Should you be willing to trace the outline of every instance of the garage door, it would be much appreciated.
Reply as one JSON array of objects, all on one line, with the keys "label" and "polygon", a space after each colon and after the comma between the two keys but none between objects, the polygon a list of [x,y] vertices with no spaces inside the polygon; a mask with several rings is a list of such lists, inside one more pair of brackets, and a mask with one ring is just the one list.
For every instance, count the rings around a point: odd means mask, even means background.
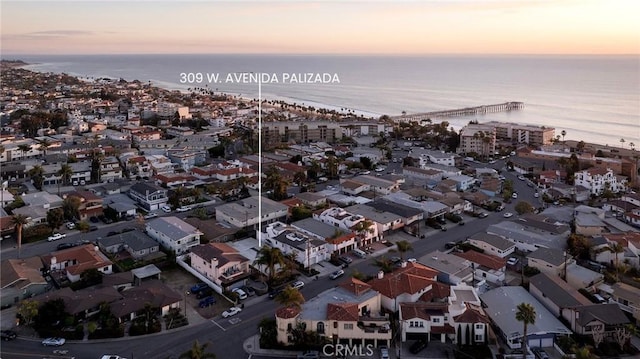
[{"label": "garage door", "polygon": [[540,346],[544,348],[551,347],[553,347],[553,338],[542,338],[540,342],[541,344]]}]

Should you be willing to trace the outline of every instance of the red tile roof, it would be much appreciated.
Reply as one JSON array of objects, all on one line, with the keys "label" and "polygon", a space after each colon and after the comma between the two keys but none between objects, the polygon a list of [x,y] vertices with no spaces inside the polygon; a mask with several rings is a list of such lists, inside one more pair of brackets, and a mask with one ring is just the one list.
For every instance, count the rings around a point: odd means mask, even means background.
[{"label": "red tile roof", "polygon": [[327,306],[327,320],[346,321],[358,321],[358,303],[329,303]]},{"label": "red tile roof", "polygon": [[354,295],[359,296],[364,293],[370,290],[371,289],[371,285],[352,277],[352,278],[340,284],[339,286],[350,292],[356,294]]},{"label": "red tile roof", "polygon": [[299,308],[295,307],[282,307],[276,310],[276,317],[284,319],[290,319],[295,317],[299,314],[301,310]]},{"label": "red tile roof", "polygon": [[414,294],[433,285],[435,281],[438,272],[433,269],[418,263],[407,263],[406,267],[395,270],[393,273],[385,274],[383,278],[376,278],[370,282],[372,288],[388,298],[394,298],[403,293]]}]

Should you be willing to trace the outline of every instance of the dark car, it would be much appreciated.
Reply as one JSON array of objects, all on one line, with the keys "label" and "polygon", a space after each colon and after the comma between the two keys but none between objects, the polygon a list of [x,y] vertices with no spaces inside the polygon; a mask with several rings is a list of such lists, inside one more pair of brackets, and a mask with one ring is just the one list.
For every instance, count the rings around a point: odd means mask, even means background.
[{"label": "dark car", "polygon": [[135,231],[135,228],[127,227],[129,228],[124,228],[122,231],[122,233],[126,233],[128,232]]},{"label": "dark car", "polygon": [[279,295],[282,291],[282,289],[274,289],[269,292],[269,296],[268,294],[269,299],[272,299]]},{"label": "dark car", "polygon": [[98,223],[100,221],[98,217],[93,216],[89,218],[90,222],[94,223]]},{"label": "dark car", "polygon": [[57,246],[58,251],[59,250],[61,250],[75,247],[75,244],[69,243],[62,243]]},{"label": "dark car", "polygon": [[11,330],[2,330],[1,332],[1,336],[2,340],[7,341],[13,340],[17,338],[17,333]]},{"label": "dark car", "polygon": [[200,308],[204,308],[212,305],[216,303],[216,301],[214,297],[212,296],[210,296],[203,299],[199,302],[199,306]]},{"label": "dark car", "polygon": [[247,286],[244,286],[240,288],[249,296],[253,296],[256,295],[256,291],[251,287]]},{"label": "dark car", "polygon": [[353,263],[351,262],[354,261],[350,258],[345,256],[341,256],[340,258],[339,256],[339,260],[344,263],[347,264]]},{"label": "dark car", "polygon": [[451,249],[456,247],[457,245],[457,243],[455,242],[447,242],[445,245],[445,249]]},{"label": "dark car", "polygon": [[98,227],[96,226],[90,226],[89,230],[92,231],[97,231],[98,229]]},{"label": "dark car", "polygon": [[120,234],[120,232],[116,231],[112,231],[108,232],[106,236],[108,237],[113,236]]},{"label": "dark car", "polygon": [[199,292],[208,288],[208,285],[205,283],[198,283],[196,284],[190,288],[190,292],[194,294],[196,294]]},{"label": "dark car", "polygon": [[207,297],[213,295],[214,291],[210,288],[206,288],[204,289],[199,291],[196,296],[197,299],[202,299]]},{"label": "dark car", "polygon": [[423,340],[419,340],[415,342],[410,346],[409,350],[412,354],[416,354],[423,350],[423,349],[427,347],[427,342]]}]

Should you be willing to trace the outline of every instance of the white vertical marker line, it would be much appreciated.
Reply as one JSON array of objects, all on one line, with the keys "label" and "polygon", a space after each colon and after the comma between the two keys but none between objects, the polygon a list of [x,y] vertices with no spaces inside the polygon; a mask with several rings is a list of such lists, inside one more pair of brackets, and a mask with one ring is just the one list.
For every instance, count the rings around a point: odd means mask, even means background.
[{"label": "white vertical marker line", "polygon": [[259,149],[258,153],[259,159],[259,180],[258,184],[259,188],[258,218],[258,229],[259,231],[257,235],[258,237],[259,248],[261,248],[261,232],[262,227],[261,223],[262,219],[262,160],[261,156],[262,148],[261,144],[262,134],[261,108],[261,76],[258,76],[258,97],[259,101],[258,108],[258,128],[259,134],[258,145]]}]

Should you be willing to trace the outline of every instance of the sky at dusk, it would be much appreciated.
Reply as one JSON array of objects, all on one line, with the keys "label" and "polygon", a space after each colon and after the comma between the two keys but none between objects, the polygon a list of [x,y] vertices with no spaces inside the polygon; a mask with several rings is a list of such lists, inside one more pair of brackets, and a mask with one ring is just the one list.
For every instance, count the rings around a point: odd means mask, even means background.
[{"label": "sky at dusk", "polygon": [[1,54],[199,53],[402,54],[640,54],[640,0],[476,0],[410,1],[212,1],[70,1],[4,1],[0,3]]}]

